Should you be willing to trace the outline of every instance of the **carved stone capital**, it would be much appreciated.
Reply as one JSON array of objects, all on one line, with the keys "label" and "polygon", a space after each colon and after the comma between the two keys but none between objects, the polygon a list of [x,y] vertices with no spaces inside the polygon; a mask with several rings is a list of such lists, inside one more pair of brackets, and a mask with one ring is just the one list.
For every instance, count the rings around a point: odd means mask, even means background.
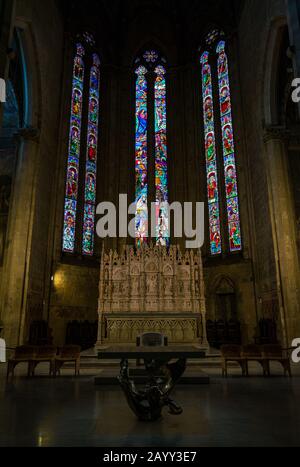
[{"label": "carved stone capital", "polygon": [[285,142],[289,141],[290,135],[289,131],[284,127],[280,126],[266,126],[264,129],[264,133],[263,137],[265,143],[268,143],[272,141],[276,141]]}]

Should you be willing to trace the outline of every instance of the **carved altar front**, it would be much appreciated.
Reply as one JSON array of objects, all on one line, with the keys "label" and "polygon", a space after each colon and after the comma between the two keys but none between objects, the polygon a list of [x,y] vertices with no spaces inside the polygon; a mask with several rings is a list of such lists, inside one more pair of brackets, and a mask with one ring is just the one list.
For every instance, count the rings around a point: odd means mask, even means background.
[{"label": "carved altar front", "polygon": [[136,337],[146,332],[160,332],[167,336],[170,343],[183,344],[199,344],[208,349],[206,334],[206,309],[202,259],[200,251],[193,250],[182,253],[178,247],[174,246],[168,249],[160,246],[144,246],[136,250],[132,247],[126,247],[121,255],[112,251],[102,254],[99,291],[99,330],[97,347],[109,344],[136,344]]}]

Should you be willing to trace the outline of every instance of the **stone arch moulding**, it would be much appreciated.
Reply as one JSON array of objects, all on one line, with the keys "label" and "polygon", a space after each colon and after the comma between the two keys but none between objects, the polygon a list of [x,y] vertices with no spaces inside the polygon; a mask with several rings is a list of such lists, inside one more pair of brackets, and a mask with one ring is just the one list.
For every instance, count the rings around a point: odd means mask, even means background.
[{"label": "stone arch moulding", "polygon": [[269,27],[269,31],[267,35],[266,47],[264,52],[262,68],[262,86],[261,90],[262,100],[262,120],[266,126],[277,125],[279,121],[278,111],[276,97],[276,89],[277,81],[275,79],[279,60],[280,48],[280,44],[284,28],[287,27],[287,18],[282,16],[281,17],[273,18]]},{"label": "stone arch moulding", "polygon": [[229,293],[236,294],[237,291],[235,282],[230,276],[226,275],[220,275],[215,278],[215,279],[212,283],[212,284],[209,290],[210,294],[214,294],[215,295],[223,291],[226,293]]},{"label": "stone arch moulding", "polygon": [[27,68],[27,76],[28,84],[27,82],[28,92],[28,115],[26,123],[26,126],[38,129],[40,132],[42,124],[42,87],[37,43],[35,35],[31,25],[24,19],[17,18],[14,26],[20,30],[20,37],[24,51],[24,56]]}]

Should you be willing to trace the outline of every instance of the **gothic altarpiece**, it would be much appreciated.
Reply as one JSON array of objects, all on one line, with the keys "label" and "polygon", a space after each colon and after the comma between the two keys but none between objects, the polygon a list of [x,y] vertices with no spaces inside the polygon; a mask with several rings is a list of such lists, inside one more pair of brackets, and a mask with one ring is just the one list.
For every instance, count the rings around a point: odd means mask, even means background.
[{"label": "gothic altarpiece", "polygon": [[126,247],[122,254],[111,251],[107,254],[103,251],[101,264],[99,294],[99,330],[97,348],[110,344],[135,344],[138,336],[146,332],[159,332],[168,337],[170,344],[197,344],[205,348],[209,347],[206,335],[206,311],[202,256],[200,251],[193,250],[182,253],[179,247],[173,246],[168,249],[160,246],[146,245],[140,248]]}]

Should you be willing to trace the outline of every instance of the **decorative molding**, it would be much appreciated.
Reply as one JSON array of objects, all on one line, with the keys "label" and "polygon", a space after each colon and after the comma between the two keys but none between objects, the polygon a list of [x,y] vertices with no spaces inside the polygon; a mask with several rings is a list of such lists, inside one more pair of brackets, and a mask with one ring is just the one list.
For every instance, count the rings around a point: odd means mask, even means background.
[{"label": "decorative molding", "polygon": [[89,317],[96,316],[96,310],[88,307],[79,307],[57,306],[52,306],[51,309],[51,314],[52,314],[57,317],[56,318],[68,320],[84,320],[82,321],[89,319]]},{"label": "decorative molding", "polygon": [[267,143],[271,141],[279,141],[284,142],[289,141],[290,137],[290,132],[285,128],[287,127],[277,126],[265,126],[264,129],[263,138],[265,143]]}]

